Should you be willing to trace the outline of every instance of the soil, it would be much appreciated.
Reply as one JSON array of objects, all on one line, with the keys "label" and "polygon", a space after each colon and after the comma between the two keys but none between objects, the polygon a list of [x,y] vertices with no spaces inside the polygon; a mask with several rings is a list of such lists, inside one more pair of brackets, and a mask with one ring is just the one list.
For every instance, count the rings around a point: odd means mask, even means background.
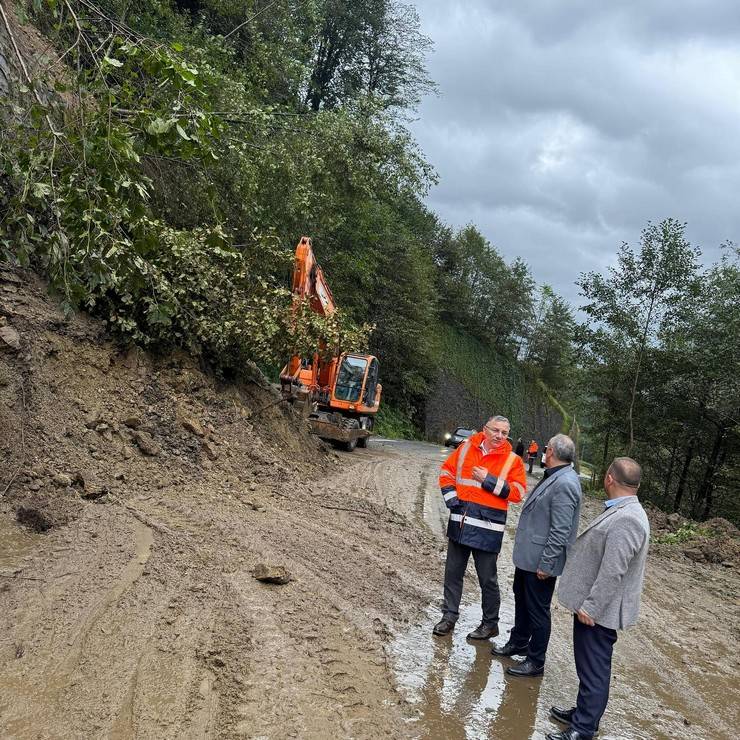
[{"label": "soil", "polygon": [[[547,704],[572,700],[576,683],[570,654],[569,615],[556,608],[548,670],[542,682],[507,683],[488,646],[466,644],[464,622],[476,619],[476,587],[471,576],[464,617],[452,639],[434,640],[429,633],[438,613],[444,559],[443,510],[435,478],[445,450],[433,445],[373,441],[368,449],[339,453],[316,439],[254,369],[243,384],[222,384],[184,353],[159,358],[114,344],[100,323],[82,315],[65,317],[35,275],[0,266],[0,323],[17,335],[17,347],[0,340],[0,738],[348,737],[545,737]],[[674,549],[651,556],[641,624],[618,642],[614,687],[602,737],[733,737],[738,721],[738,580],[734,566],[694,561]],[[501,558],[504,624],[512,620],[510,551],[515,513]],[[458,670],[469,671],[459,684],[453,680]],[[599,506],[589,501],[583,521]]]}]

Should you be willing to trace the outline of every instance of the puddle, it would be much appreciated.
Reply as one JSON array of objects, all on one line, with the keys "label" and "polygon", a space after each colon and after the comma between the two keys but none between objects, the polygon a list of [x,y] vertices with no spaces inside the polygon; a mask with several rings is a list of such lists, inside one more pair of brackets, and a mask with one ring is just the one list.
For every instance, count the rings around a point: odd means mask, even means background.
[{"label": "puddle", "polygon": [[0,518],[0,573],[8,571],[19,566],[25,556],[31,553],[39,539],[39,535],[35,535],[20,527],[14,522]]},{"label": "puddle", "polygon": [[[481,616],[480,606],[468,602],[461,610],[461,616],[451,637],[433,637],[430,631],[441,615],[437,608],[428,608],[422,621],[406,632],[397,634],[390,647],[400,691],[412,706],[415,715],[411,720],[413,733],[421,738],[441,738],[473,740],[501,737],[529,738],[534,730],[540,682],[509,679],[503,672],[509,661],[502,661],[491,654],[492,641],[474,642],[466,639],[466,634],[478,626]],[[511,624],[508,620],[501,623],[502,633],[496,641],[504,641]]]}]

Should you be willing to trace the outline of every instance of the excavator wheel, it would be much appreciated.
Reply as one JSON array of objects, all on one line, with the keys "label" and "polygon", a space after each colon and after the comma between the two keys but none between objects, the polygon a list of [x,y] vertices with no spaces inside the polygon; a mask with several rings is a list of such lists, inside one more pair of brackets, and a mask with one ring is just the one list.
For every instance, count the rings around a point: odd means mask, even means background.
[{"label": "excavator wheel", "polygon": [[[366,417],[362,417],[359,424],[362,429],[371,430],[373,425],[373,420]],[[358,438],[357,442],[357,446],[361,448],[367,448],[368,444],[369,436]]]},{"label": "excavator wheel", "polygon": [[[351,452],[358,446],[359,441],[356,437],[348,441],[343,443],[343,447],[346,451]],[[356,429],[360,427],[359,422],[355,419],[343,419],[343,426],[348,429]]]}]

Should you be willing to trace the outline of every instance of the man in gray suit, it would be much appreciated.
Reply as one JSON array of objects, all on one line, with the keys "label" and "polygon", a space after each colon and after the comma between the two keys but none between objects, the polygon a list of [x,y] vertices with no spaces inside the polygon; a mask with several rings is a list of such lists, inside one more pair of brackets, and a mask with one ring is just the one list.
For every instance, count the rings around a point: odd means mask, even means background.
[{"label": "man in gray suit", "polygon": [[590,740],[595,735],[608,702],[613,646],[617,639],[617,629],[625,629],[637,622],[650,536],[649,521],[636,495],[641,479],[641,467],[631,458],[619,457],[612,462],[605,476],[604,487],[608,495],[604,511],[584,529],[571,549],[558,593],[560,603],[574,613],[574,655],[579,684],[576,706],[569,709],[551,707],[551,717],[570,726],[565,731],[547,734],[547,740]]},{"label": "man in gray suit", "polygon": [[513,588],[515,597],[515,623],[507,643],[501,647],[493,646],[492,653],[501,656],[524,655],[525,659],[521,664],[507,668],[508,675],[524,677],[541,676],[544,671],[545,657],[551,630],[550,606],[557,578],[563,571],[568,546],[575,541],[578,525],[582,492],[578,476],[571,466],[575,458],[575,445],[569,437],[559,433],[550,440],[545,450],[546,471],[543,478],[527,498],[522,508],[516,533],[513,554],[515,572]]}]

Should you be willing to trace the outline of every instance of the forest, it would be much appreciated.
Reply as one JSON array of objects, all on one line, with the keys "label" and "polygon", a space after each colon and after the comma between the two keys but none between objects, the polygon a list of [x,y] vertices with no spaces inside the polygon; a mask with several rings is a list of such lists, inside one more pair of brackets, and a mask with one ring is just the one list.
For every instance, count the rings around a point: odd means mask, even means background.
[{"label": "forest", "polygon": [[[415,7],[395,0],[170,0],[28,0],[2,6],[0,86],[0,259],[29,266],[45,275],[68,311],[84,309],[105,321],[112,335],[162,353],[184,346],[226,379],[238,378],[252,362],[270,373],[288,354],[313,348],[319,340],[348,349],[368,349],[382,360],[386,427],[422,436],[425,405],[437,374],[461,338],[484,347],[492,369],[514,366],[528,388],[543,387],[578,425],[580,456],[595,467],[595,481],[616,454],[634,455],[646,468],[642,496],[661,508],[702,520],[719,515],[740,522],[737,495],[740,392],[738,363],[740,267],[738,246],[727,242],[720,260],[710,265],[689,241],[680,214],[661,214],[628,244],[615,244],[613,265],[603,273],[582,273],[577,281],[582,303],[572,307],[548,285],[539,285],[523,258],[508,261],[475,224],[452,229],[424,204],[438,177],[408,130],[421,98],[437,93],[424,64],[433,42],[423,35]],[[293,249],[302,234],[310,235],[341,311],[325,320],[301,311],[296,322],[288,289]],[[516,419],[517,399],[511,397],[501,410]]]}]

